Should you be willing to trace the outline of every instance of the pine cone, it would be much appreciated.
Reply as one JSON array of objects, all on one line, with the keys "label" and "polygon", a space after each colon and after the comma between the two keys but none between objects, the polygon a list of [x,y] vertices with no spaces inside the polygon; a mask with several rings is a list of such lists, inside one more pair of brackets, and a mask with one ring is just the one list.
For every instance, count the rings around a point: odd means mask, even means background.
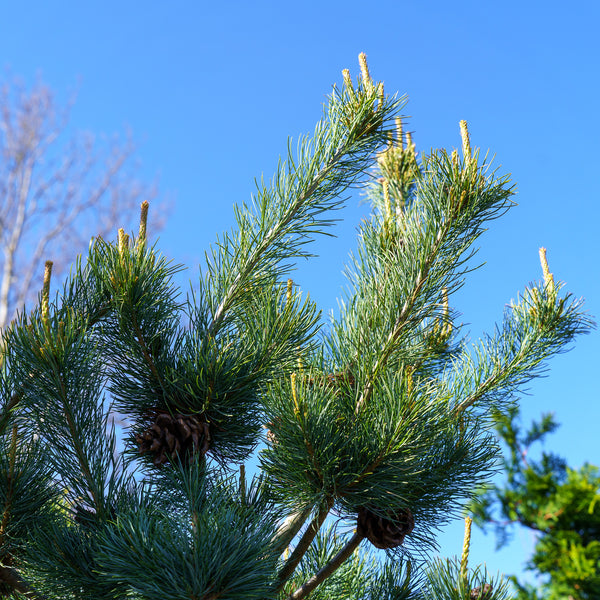
[{"label": "pine cone", "polygon": [[387,549],[396,547],[402,544],[406,535],[411,533],[414,528],[414,517],[409,509],[401,509],[396,512],[388,511],[389,516],[385,518],[373,513],[365,507],[358,510],[357,525],[357,533],[365,537],[376,547],[380,549]]},{"label": "pine cone", "polygon": [[159,412],[153,423],[146,431],[135,437],[141,454],[150,453],[154,455],[153,462],[156,467],[164,464],[176,455],[184,463],[193,455],[204,456],[210,447],[210,433],[209,426],[205,419],[204,415],[185,415],[178,413],[172,415],[166,412]]},{"label": "pine cone", "polygon": [[276,425],[280,427],[281,425],[281,418],[276,418],[274,422],[269,422],[265,425],[263,425],[267,432],[266,435],[267,441],[274,446],[278,443],[275,435],[272,430]]},{"label": "pine cone", "polygon": [[[324,379],[327,383],[332,385],[336,387],[341,387],[344,383],[349,385],[354,386],[356,382],[355,378],[350,371],[346,370],[346,371],[332,373],[324,375]],[[323,380],[316,377],[310,377],[307,382],[308,386],[311,387],[318,382],[322,382]],[[323,377],[322,375],[319,377]]]},{"label": "pine cone", "polygon": [[354,386],[356,382],[353,374],[348,371],[338,372],[332,374],[328,374],[327,377],[328,382],[332,383],[338,386],[340,386],[345,383],[351,386]]},{"label": "pine cone", "polygon": [[480,587],[473,588],[470,593],[470,600],[489,600],[492,595],[493,589],[491,584],[484,584],[483,589]]}]

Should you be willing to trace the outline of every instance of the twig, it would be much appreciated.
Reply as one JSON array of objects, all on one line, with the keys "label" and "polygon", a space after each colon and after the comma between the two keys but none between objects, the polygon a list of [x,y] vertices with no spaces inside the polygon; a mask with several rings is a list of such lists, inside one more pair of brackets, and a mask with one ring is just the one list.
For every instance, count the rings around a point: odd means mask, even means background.
[{"label": "twig", "polygon": [[440,247],[446,236],[451,228],[451,224],[447,223],[439,230],[433,247],[419,273],[415,280],[412,292],[405,302],[392,328],[376,362],[367,383],[358,400],[355,409],[355,414],[359,414],[362,408],[370,398],[374,390],[376,380],[380,370],[385,364],[395,348],[395,343],[405,327],[408,317],[414,306],[422,289],[425,284]]},{"label": "twig", "polygon": [[360,544],[364,536],[356,532],[342,549],[317,573],[299,588],[289,595],[286,600],[300,600],[309,594],[319,585],[339,568],[350,556]]},{"label": "twig", "polygon": [[329,499],[325,505],[320,508],[317,514],[304,533],[287,561],[278,574],[278,580],[277,591],[281,590],[287,580],[291,576],[304,555],[310,546],[319,530],[326,518],[333,505],[333,500]]},{"label": "twig", "polygon": [[34,600],[47,600],[46,596],[38,594],[29,587],[28,583],[24,582],[15,570],[9,567],[1,566],[0,564],[0,580],[11,587],[15,591],[29,599]]},{"label": "twig", "polygon": [[17,426],[15,425],[12,429],[11,445],[9,455],[8,487],[6,491],[6,497],[3,515],[0,524],[0,543],[3,543],[6,530],[8,524],[11,507],[13,500],[13,483],[15,478],[14,473],[15,462],[17,446]]},{"label": "twig", "polygon": [[264,251],[284,232],[286,227],[293,219],[306,200],[312,196],[341,159],[346,153],[346,145],[351,145],[347,142],[344,146],[335,153],[328,165],[322,168],[316,175],[313,181],[292,205],[283,219],[267,232],[264,238],[257,244],[256,248],[246,264],[242,266],[224,297],[217,308],[212,320],[207,329],[208,337],[214,337],[232,300],[237,292],[259,261]]},{"label": "twig", "polygon": [[303,510],[296,513],[287,518],[278,530],[274,538],[274,544],[281,553],[287,547],[298,533],[311,513],[313,508],[312,506],[308,506]]}]

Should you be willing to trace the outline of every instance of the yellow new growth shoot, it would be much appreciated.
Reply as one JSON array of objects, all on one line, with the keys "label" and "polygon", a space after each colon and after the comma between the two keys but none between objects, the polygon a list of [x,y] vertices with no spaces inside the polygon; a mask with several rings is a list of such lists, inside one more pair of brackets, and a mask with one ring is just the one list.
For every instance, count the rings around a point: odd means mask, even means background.
[{"label": "yellow new growth shoot", "polygon": [[147,220],[149,204],[148,201],[144,201],[141,205],[141,210],[139,232],[138,239],[141,244],[145,244],[147,235]]},{"label": "yellow new growth shoot", "polygon": [[380,81],[377,88],[378,106],[377,110],[381,110],[383,108],[385,97],[384,83]]},{"label": "yellow new growth shoot", "polygon": [[403,141],[403,127],[402,118],[397,116],[395,120],[396,128],[397,142],[399,147],[401,150],[404,148]]},{"label": "yellow new growth shoot", "polygon": [[42,294],[42,316],[44,324],[47,327],[49,324],[49,302],[50,286],[53,263],[52,261],[46,261],[44,274]]},{"label": "yellow new growth shoot", "polygon": [[466,120],[460,120],[460,130],[462,141],[462,146],[465,163],[469,164],[471,160],[471,150],[470,139]]},{"label": "yellow new growth shoot", "polygon": [[129,238],[129,237],[125,232],[123,228],[118,229],[118,246],[119,254],[122,256],[126,247],[128,246]]},{"label": "yellow new growth shoot", "polygon": [[382,186],[383,184],[383,189],[386,217],[391,220],[392,211],[391,210],[391,203],[389,191],[389,183],[387,179],[383,179]]},{"label": "yellow new growth shoot", "polygon": [[359,61],[363,82],[364,86],[366,90],[371,90],[373,85],[368,68],[366,57],[366,53],[359,53]]},{"label": "yellow new growth shoot", "polygon": [[460,573],[463,580],[467,580],[467,570],[468,558],[470,546],[470,540],[471,532],[472,518],[467,516],[465,519],[465,530],[463,546],[462,554],[461,559],[461,568]]},{"label": "yellow new growth shoot", "polygon": [[539,250],[539,255],[544,277],[544,281],[547,288],[551,291],[554,289],[554,281],[553,274],[550,272],[546,256],[546,248],[542,247]]},{"label": "yellow new growth shoot", "polygon": [[452,323],[450,319],[448,292],[447,288],[443,288],[442,292],[443,296],[443,306],[442,329],[442,334],[447,337],[450,337],[452,330]]},{"label": "yellow new growth shoot", "polygon": [[353,88],[352,80],[349,69],[344,69],[342,72],[344,83],[346,87],[350,90],[354,89]]},{"label": "yellow new growth shoot", "polygon": [[300,410],[297,397],[296,388],[296,373],[292,373],[291,378],[292,394],[294,405],[294,411],[297,417],[300,415]]}]

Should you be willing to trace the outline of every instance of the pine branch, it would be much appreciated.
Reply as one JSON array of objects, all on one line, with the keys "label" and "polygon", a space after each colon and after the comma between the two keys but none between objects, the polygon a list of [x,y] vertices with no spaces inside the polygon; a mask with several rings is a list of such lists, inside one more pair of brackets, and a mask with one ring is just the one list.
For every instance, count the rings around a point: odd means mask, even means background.
[{"label": "pine branch", "polygon": [[487,378],[466,398],[457,406],[455,411],[458,416],[474,405],[489,393],[495,391],[507,381],[510,380],[510,376],[518,370],[527,354],[522,348],[517,355],[511,360],[506,363],[499,368],[495,369],[491,375]]},{"label": "pine branch", "polygon": [[17,447],[17,426],[13,426],[9,454],[9,467],[7,476],[8,486],[6,493],[2,517],[0,524],[0,548],[3,545],[6,531],[10,516],[13,501],[14,491],[15,463]]},{"label": "pine branch", "polygon": [[340,207],[339,195],[362,175],[375,151],[387,138],[386,123],[392,118],[400,103],[396,99],[386,100],[369,79],[357,92],[346,85],[342,92],[331,96],[326,120],[317,125],[313,139],[304,138],[299,145],[297,161],[289,151],[287,161],[279,166],[270,189],[260,188],[254,203],[254,214],[249,207],[235,208],[239,229],[238,238],[224,236],[208,265],[209,271],[216,276],[216,305],[206,329],[207,338],[212,338],[222,326],[227,314],[239,299],[249,292],[267,275],[288,269],[289,265],[282,266],[282,261],[299,256],[308,256],[299,248],[310,240],[309,234],[320,233],[332,222],[317,218],[320,214]]},{"label": "pine branch", "polygon": [[71,439],[80,468],[87,484],[87,488],[92,496],[94,506],[98,512],[103,512],[104,508],[103,496],[102,491],[98,489],[96,480],[93,476],[88,454],[85,451],[85,442],[82,437],[76,423],[75,416],[72,409],[71,402],[66,390],[64,379],[61,373],[57,372],[56,374],[59,381],[59,392],[63,398],[62,406],[64,415],[71,435]]},{"label": "pine branch", "polygon": [[[409,207],[391,224],[388,215],[383,215],[370,229],[364,228],[360,259],[356,260],[357,274],[351,274],[357,288],[350,307],[345,314],[346,321],[340,329],[344,345],[355,336],[354,328],[363,332],[360,345],[354,341],[354,354],[360,350],[362,363],[373,361],[365,378],[365,383],[355,407],[357,415],[373,393],[375,383],[392,356],[397,353],[403,342],[410,349],[410,338],[437,310],[436,296],[456,288],[467,269],[465,255],[476,238],[483,230],[483,222],[506,210],[511,190],[506,188],[506,179],[488,179],[483,175],[487,165],[478,166],[476,156],[465,158],[464,165],[440,151],[426,158],[421,171],[415,171],[416,191]],[[420,356],[410,356],[411,364],[423,362],[424,352],[431,354],[430,349],[422,348]],[[367,329],[369,323],[376,323],[372,330]],[[395,287],[390,282],[399,282]]]},{"label": "pine branch", "polygon": [[21,578],[15,569],[0,565],[0,581],[11,587],[16,592],[31,600],[49,600],[46,596],[39,594],[32,589],[30,585]]},{"label": "pine branch", "polygon": [[[479,358],[477,365],[465,350],[453,368],[453,375],[456,379],[458,388],[464,385],[472,388],[456,407],[455,412],[459,415],[482,400],[502,400],[528,381],[543,372],[545,361],[553,355],[562,352],[576,334],[588,332],[593,326],[592,321],[580,311],[581,301],[571,301],[569,296],[557,299],[557,289],[551,290],[539,286],[525,291],[520,303],[511,307],[503,326],[494,337],[485,339],[476,350]],[[464,396],[460,391],[457,397]]]},{"label": "pine branch", "polygon": [[367,380],[367,383],[358,400],[356,405],[355,412],[358,415],[363,406],[369,399],[373,391],[375,382],[380,372],[385,366],[390,356],[396,347],[396,343],[399,338],[426,281],[429,270],[437,257],[439,249],[445,236],[450,229],[450,221],[437,235],[436,241],[415,280],[412,292],[405,302],[392,328],[384,345],[381,349],[376,361]]},{"label": "pine branch", "polygon": [[248,277],[259,263],[267,248],[273,245],[285,235],[287,226],[292,221],[308,199],[317,191],[321,184],[334,169],[347,152],[348,148],[346,147],[337,152],[326,167],[317,174],[312,183],[299,197],[286,216],[278,223],[276,227],[269,230],[264,238],[255,248],[236,275],[225,296],[221,301],[207,329],[207,336],[213,337],[223,321],[226,312],[229,308],[233,299],[239,292],[240,287],[244,285]]},{"label": "pine branch", "polygon": [[300,600],[308,595],[319,585],[334,573],[352,554],[358,547],[364,537],[358,533],[354,534],[341,550],[316,574],[288,596],[286,600]]},{"label": "pine branch", "polygon": [[277,548],[282,552],[289,545],[300,530],[313,510],[312,505],[298,512],[287,519],[277,532],[273,541],[276,548]]},{"label": "pine branch", "polygon": [[321,506],[318,511],[313,520],[309,525],[300,539],[289,558],[278,574],[278,584],[275,590],[280,591],[294,571],[316,536],[328,515],[333,505],[333,499],[328,499],[325,505]]}]

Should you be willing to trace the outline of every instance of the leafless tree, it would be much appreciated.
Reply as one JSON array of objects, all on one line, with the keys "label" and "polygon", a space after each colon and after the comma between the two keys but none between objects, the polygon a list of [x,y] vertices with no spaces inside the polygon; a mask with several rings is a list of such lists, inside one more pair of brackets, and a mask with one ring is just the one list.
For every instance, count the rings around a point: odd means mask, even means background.
[{"label": "leafless tree", "polygon": [[[100,141],[88,133],[68,133],[70,105],[58,106],[51,89],[40,81],[28,90],[22,83],[13,80],[0,86],[0,330],[5,327],[17,311],[39,290],[45,259],[54,261],[54,272],[57,276],[71,263],[77,254],[86,250],[92,235],[112,236],[117,226],[132,222],[131,213],[139,210],[140,202],[156,198],[156,184],[143,184],[135,174],[134,145],[130,137]],[[153,211],[153,229],[160,225],[157,212]]]}]

